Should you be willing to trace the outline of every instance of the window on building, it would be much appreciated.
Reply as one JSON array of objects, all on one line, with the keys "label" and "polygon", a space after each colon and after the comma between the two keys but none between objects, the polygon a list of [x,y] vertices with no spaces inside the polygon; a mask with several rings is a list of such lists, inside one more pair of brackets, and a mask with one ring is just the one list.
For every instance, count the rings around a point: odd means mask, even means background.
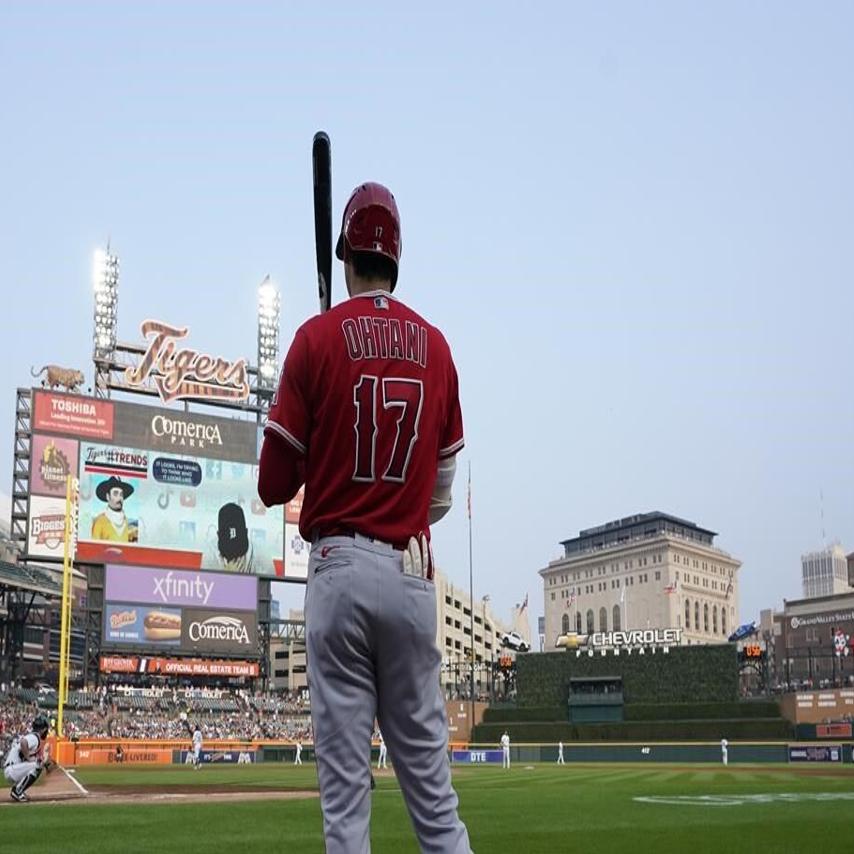
[{"label": "window on building", "polygon": [[453,642],[451,638],[446,636],[445,639],[445,646],[447,647],[451,647],[453,646]]},{"label": "window on building", "polygon": [[454,628],[459,629],[461,628],[461,621],[457,620],[454,620]]},{"label": "window on building", "polygon": [[722,606],[721,613],[721,630],[723,635],[727,635],[727,621],[726,608]]},{"label": "window on building", "polygon": [[570,622],[569,615],[565,613],[562,617],[562,634],[568,634],[570,630]]},{"label": "window on building", "polygon": [[709,631],[709,607],[707,603],[703,605],[704,621],[704,630],[707,634]]},{"label": "window on building", "polygon": [[700,609],[699,602],[694,602],[694,624],[695,630],[699,630],[700,624]]},{"label": "window on building", "polygon": [[576,614],[576,633],[581,634],[582,632],[582,618],[579,610]]},{"label": "window on building", "polygon": [[552,592],[551,595],[551,601],[555,601],[556,597],[554,592]]},{"label": "window on building", "polygon": [[592,609],[588,609],[586,613],[586,620],[587,634],[591,634],[595,632],[594,619],[594,613]]},{"label": "window on building", "polygon": [[655,580],[658,581],[661,579],[661,574],[660,570],[657,570],[655,573]]},{"label": "window on building", "polygon": [[599,611],[599,628],[601,632],[608,632],[608,624],[607,611],[605,607],[601,607]]},{"label": "window on building", "polygon": [[612,615],[613,627],[614,631],[621,631],[621,618],[620,609],[619,605],[613,605]]},{"label": "window on building", "polygon": [[453,625],[453,622],[450,616],[445,616],[445,624],[449,626]]},{"label": "window on building", "polygon": [[712,619],[713,633],[716,634],[718,633],[718,610],[717,605],[713,605]]},{"label": "window on building", "polygon": [[685,626],[686,630],[690,628],[691,623],[690,622],[690,602],[687,598],[685,601],[685,609],[684,607],[685,615],[684,617],[685,621]]}]

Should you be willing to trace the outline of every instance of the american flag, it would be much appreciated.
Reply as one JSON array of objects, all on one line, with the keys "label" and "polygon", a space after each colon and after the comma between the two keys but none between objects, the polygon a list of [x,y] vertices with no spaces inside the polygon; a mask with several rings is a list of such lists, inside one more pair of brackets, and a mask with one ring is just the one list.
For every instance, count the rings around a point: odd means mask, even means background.
[{"label": "american flag", "polygon": [[677,585],[675,581],[672,584],[665,586],[664,591],[667,594],[672,594],[677,592]]},{"label": "american flag", "polygon": [[569,609],[576,599],[576,592],[574,587],[570,592],[570,595],[568,599],[566,604],[566,608]]}]

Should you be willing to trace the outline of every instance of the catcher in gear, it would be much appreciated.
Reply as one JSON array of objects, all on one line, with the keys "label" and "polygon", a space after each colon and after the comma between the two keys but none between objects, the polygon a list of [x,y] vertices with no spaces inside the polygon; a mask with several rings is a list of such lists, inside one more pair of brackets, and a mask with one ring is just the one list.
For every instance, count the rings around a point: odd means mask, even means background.
[{"label": "catcher in gear", "polygon": [[43,761],[45,743],[49,730],[49,724],[45,716],[39,715],[34,719],[30,732],[15,739],[4,760],[3,770],[5,779],[13,784],[9,795],[15,802],[26,802],[30,800],[26,793],[27,789],[38,780],[43,770],[50,772],[56,765],[52,760]]}]

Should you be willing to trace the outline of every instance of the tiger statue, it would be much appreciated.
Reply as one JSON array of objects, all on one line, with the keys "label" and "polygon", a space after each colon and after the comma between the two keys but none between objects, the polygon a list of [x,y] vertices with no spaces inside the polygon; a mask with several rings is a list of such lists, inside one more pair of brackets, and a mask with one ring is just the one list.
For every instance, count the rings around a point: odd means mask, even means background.
[{"label": "tiger statue", "polygon": [[76,392],[85,381],[83,372],[75,369],[65,368],[55,365],[45,365],[38,371],[34,371],[31,367],[31,375],[34,377],[41,377],[41,383],[42,387],[54,388],[60,386],[71,392]]}]

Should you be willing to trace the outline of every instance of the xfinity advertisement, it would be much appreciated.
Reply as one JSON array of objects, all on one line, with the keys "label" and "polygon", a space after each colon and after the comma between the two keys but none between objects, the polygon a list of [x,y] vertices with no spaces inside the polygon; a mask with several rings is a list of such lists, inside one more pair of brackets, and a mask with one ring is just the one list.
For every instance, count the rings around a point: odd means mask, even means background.
[{"label": "xfinity advertisement", "polygon": [[173,652],[251,657],[258,653],[257,608],[257,578],[207,572],[186,572],[164,569],[107,565],[105,577],[105,604],[103,634],[103,646],[130,646],[155,649],[171,648]]},{"label": "xfinity advertisement", "polygon": [[107,565],[105,575],[105,599],[110,601],[135,602],[156,605],[184,606],[256,611],[258,582],[255,578],[235,576],[218,573],[197,572],[145,567],[129,567],[118,565]]}]

